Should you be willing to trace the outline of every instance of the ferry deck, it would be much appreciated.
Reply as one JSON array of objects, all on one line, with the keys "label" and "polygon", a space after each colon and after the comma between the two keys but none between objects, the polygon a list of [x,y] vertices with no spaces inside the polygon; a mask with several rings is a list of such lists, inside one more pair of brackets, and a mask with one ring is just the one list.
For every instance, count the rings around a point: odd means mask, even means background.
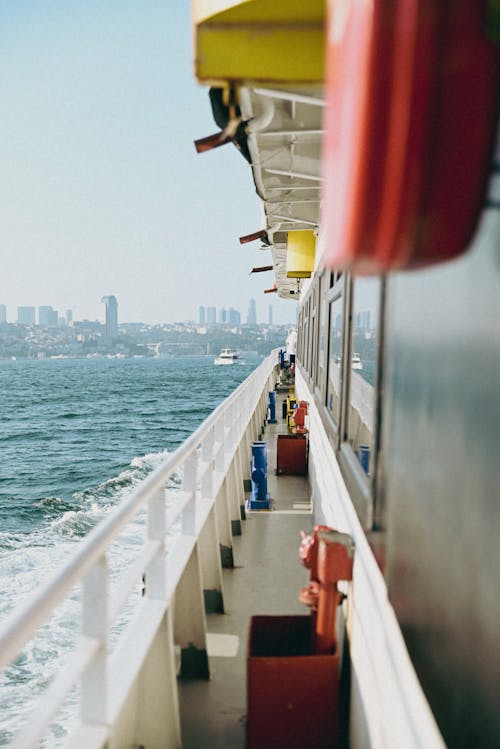
[{"label": "ferry deck", "polygon": [[296,475],[275,475],[277,434],[287,433],[286,422],[278,418],[278,424],[268,424],[263,435],[268,451],[268,486],[272,502],[272,510],[247,511],[246,518],[242,523],[242,534],[234,538],[234,568],[225,569],[223,575],[225,614],[207,614],[207,647],[210,665],[210,679],[184,679],[179,682],[182,745],[187,749],[226,747],[230,749],[245,746],[246,702],[246,669],[247,643],[250,617],[256,615],[281,615],[306,614],[307,608],[298,601],[298,589],[307,584],[308,572],[299,561],[300,530],[311,531],[312,509],[308,478]]}]

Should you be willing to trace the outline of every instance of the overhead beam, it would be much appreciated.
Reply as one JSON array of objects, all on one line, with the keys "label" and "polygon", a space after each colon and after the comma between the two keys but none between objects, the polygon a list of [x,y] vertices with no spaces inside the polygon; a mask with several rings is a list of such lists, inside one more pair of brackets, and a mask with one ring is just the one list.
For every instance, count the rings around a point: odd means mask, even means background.
[{"label": "overhead beam", "polygon": [[322,129],[289,129],[287,130],[269,130],[261,131],[257,133],[259,137],[284,136],[291,136],[295,137],[304,135],[305,136],[317,135],[318,136],[322,135],[325,131]]},{"label": "overhead beam", "polygon": [[312,203],[317,204],[321,201],[319,198],[313,199],[289,199],[283,198],[285,199],[271,200],[267,200],[266,203],[270,205],[297,204],[303,204]]},{"label": "overhead beam", "polygon": [[266,173],[297,178],[320,182],[324,180],[320,176],[303,173],[293,171],[273,169],[274,168],[264,168]]},{"label": "overhead beam", "polygon": [[307,224],[313,226],[317,226],[319,221],[313,221],[301,218],[295,218],[295,217],[272,214],[269,218],[283,220],[284,222],[301,223]]},{"label": "overhead beam", "polygon": [[263,88],[255,88],[254,90],[255,94],[276,99],[295,102],[315,106],[323,107],[325,103],[323,98],[302,94],[296,92]]},{"label": "overhead beam", "polygon": [[287,191],[308,190],[319,190],[321,185],[304,185],[300,186],[292,185],[287,186],[280,186],[266,187],[265,190],[266,192],[271,191]]}]

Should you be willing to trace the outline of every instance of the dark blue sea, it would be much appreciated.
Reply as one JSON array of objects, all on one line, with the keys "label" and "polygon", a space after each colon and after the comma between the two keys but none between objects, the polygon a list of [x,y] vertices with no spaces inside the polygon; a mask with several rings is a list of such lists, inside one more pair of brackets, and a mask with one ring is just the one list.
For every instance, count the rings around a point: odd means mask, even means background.
[{"label": "dark blue sea", "polygon": [[[84,359],[0,361],[0,446],[0,620],[49,577],[69,555],[76,542],[117,505],[124,496],[186,438],[236,386],[250,374],[258,362],[240,363],[230,367],[214,367],[212,357],[169,359]],[[44,662],[59,661],[69,632],[77,629],[71,605],[56,619],[42,643],[29,650],[3,678],[0,725],[0,745],[4,744],[20,720],[19,706],[28,693],[31,697],[45,686]],[[114,552],[118,565],[128,549],[124,546]]]}]

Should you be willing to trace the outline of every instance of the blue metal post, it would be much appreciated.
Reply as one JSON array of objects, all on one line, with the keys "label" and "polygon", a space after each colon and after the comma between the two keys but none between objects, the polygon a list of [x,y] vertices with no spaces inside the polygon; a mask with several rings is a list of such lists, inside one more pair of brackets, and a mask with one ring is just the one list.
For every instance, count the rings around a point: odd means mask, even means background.
[{"label": "blue metal post", "polygon": [[269,391],[269,414],[268,423],[273,424],[277,424],[276,413],[276,395],[275,391]]},{"label": "blue metal post", "polygon": [[267,444],[263,441],[254,441],[252,445],[252,470],[251,474],[252,484],[252,492],[248,502],[248,510],[265,509],[270,509],[270,497],[267,491]]},{"label": "blue metal post", "polygon": [[366,474],[369,475],[370,455],[370,447],[362,444],[359,448],[359,460],[362,467]]}]

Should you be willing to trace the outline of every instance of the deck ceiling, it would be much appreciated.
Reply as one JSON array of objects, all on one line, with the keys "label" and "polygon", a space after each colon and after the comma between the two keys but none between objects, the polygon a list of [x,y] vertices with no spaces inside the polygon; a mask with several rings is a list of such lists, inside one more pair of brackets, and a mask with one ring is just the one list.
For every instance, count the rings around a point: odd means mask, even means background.
[{"label": "deck ceiling", "polygon": [[300,280],[286,278],[286,232],[296,230],[317,230],[319,218],[321,176],[320,157],[321,149],[323,102],[322,88],[316,86],[301,88],[255,88],[243,87],[238,90],[242,119],[247,122],[248,146],[252,161],[251,167],[258,195],[262,199],[268,237],[270,241],[278,293],[279,297],[297,299],[300,294]]}]

